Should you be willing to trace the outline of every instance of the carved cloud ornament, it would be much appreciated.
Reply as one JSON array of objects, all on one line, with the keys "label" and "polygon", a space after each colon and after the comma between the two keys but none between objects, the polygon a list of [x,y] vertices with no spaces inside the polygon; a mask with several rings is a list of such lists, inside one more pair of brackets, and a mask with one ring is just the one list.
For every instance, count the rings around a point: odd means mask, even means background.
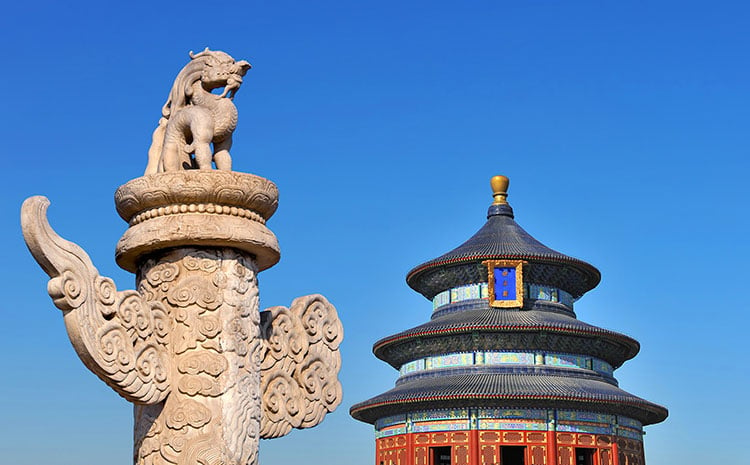
[{"label": "carved cloud ornament", "polygon": [[136,290],[118,291],[113,281],[100,275],[85,252],[79,246],[62,238],[53,231],[46,219],[46,211],[50,202],[44,197],[36,196],[25,200],[22,209],[22,228],[25,239],[31,253],[50,278],[47,289],[56,307],[63,311],[64,319],[71,342],[84,364],[102,380],[128,401],[143,404],[157,403],[165,399],[169,391],[170,358],[166,349],[171,324],[168,309],[158,301],[147,301]]},{"label": "carved cloud ornament", "polygon": [[274,438],[286,435],[294,428],[307,428],[319,424],[327,413],[331,412],[341,403],[342,389],[336,377],[342,363],[338,349],[344,333],[334,307],[321,295],[311,295],[295,299],[290,307],[272,307],[261,313],[261,337],[264,341],[261,347],[261,381],[263,396],[263,414],[261,424],[261,438]]},{"label": "carved cloud ornament", "polygon": [[[136,275],[136,290],[118,291],[113,281],[100,275],[83,249],[57,235],[46,219],[49,200],[40,196],[28,198],[21,209],[23,235],[31,253],[50,278],[47,291],[63,314],[68,334],[78,356],[91,371],[134,406],[134,463],[140,465],[257,465],[259,439],[281,437],[294,428],[312,428],[341,403],[342,391],[338,376],[341,364],[339,348],[344,333],[334,306],[321,294],[299,297],[288,307],[273,307],[260,312],[257,274],[279,262],[278,240],[266,224],[278,206],[278,190],[272,182],[258,176],[230,171],[225,155],[236,120],[236,110],[227,97],[234,95],[249,64],[234,61],[226,53],[207,51],[192,56],[189,78],[175,87],[187,97],[181,100],[173,92],[164,108],[160,135],[171,145],[171,130],[180,134],[176,153],[164,143],[158,150],[151,146],[148,173],[121,186],[114,197],[119,214],[130,226],[115,247],[117,264]],[[234,111],[230,132],[213,138],[215,171],[199,152],[196,135],[207,116],[195,94],[206,91],[216,100],[227,100]],[[209,93],[222,82],[226,87],[220,95]],[[214,130],[224,121],[212,112]]]}]

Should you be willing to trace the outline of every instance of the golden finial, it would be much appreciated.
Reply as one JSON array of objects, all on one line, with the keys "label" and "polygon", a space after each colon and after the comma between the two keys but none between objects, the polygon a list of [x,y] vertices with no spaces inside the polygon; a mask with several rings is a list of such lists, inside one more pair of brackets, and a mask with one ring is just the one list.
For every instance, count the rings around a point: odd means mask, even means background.
[{"label": "golden finial", "polygon": [[490,181],[491,187],[492,187],[494,200],[493,205],[502,205],[507,204],[507,192],[509,184],[509,178],[501,175],[497,175],[492,177]]}]

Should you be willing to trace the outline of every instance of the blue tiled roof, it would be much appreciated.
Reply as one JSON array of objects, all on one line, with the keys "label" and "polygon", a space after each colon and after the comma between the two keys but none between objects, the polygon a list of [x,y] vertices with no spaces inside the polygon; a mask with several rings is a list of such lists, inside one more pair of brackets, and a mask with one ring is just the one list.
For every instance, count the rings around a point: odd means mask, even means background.
[{"label": "blue tiled roof", "polygon": [[537,408],[570,408],[626,415],[640,421],[645,425],[661,422],[667,417],[667,409],[633,395],[605,381],[594,378],[568,375],[493,373],[477,371],[478,372],[416,378],[407,381],[384,393],[351,407],[350,413],[354,418],[371,423],[384,416],[424,409],[470,407],[508,407],[532,405]]},{"label": "blue tiled roof", "polygon": [[408,273],[407,282],[413,289],[430,299],[443,290],[458,286],[487,280],[486,267],[480,263],[488,259],[523,259],[529,262],[526,281],[535,283],[552,285],[565,290],[577,298],[593,288],[599,283],[601,276],[597,269],[584,261],[562,254],[544,245],[535,239],[515,222],[512,208],[508,205],[492,205],[488,212],[488,219],[484,226],[467,241],[455,249],[439,257],[417,266]]},{"label": "blue tiled roof", "polygon": [[585,323],[573,317],[560,313],[532,310],[516,311],[492,308],[484,301],[484,308],[449,313],[441,315],[421,325],[382,339],[374,344],[373,350],[376,356],[390,363],[398,364],[402,360],[390,360],[388,353],[389,347],[410,339],[437,337],[444,335],[471,332],[542,332],[566,334],[608,340],[622,347],[620,354],[614,354],[607,360],[614,366],[618,366],[638,353],[640,346],[637,341],[625,335]]}]

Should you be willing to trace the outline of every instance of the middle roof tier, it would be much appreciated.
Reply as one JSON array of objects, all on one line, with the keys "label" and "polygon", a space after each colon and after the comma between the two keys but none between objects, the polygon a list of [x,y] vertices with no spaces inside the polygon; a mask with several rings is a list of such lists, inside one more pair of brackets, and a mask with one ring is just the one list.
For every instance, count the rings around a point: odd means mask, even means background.
[{"label": "middle roof tier", "polygon": [[404,364],[420,358],[463,351],[481,351],[524,350],[553,351],[592,356],[606,361],[616,369],[639,352],[640,346],[636,340],[620,333],[590,325],[566,314],[539,310],[513,310],[493,308],[483,301],[473,308],[447,313],[438,314],[428,322],[382,339],[374,344],[373,351],[378,358],[398,369]]}]

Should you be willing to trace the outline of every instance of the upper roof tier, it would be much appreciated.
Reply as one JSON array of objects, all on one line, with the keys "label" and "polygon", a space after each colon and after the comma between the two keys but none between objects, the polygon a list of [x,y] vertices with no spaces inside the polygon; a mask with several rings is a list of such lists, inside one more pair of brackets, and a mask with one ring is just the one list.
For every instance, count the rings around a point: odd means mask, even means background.
[{"label": "upper roof tier", "polygon": [[489,208],[485,225],[467,241],[453,250],[441,256],[417,266],[407,274],[407,282],[409,286],[429,299],[443,291],[463,285],[487,281],[487,267],[481,263],[486,260],[520,259],[528,262],[524,269],[524,275],[527,282],[557,287],[569,293],[576,299],[597,286],[601,278],[600,272],[593,266],[586,262],[563,254],[551,249],[535,239],[515,222],[513,210],[506,200],[507,194],[508,178],[501,176],[494,176],[491,181],[495,200]]}]

